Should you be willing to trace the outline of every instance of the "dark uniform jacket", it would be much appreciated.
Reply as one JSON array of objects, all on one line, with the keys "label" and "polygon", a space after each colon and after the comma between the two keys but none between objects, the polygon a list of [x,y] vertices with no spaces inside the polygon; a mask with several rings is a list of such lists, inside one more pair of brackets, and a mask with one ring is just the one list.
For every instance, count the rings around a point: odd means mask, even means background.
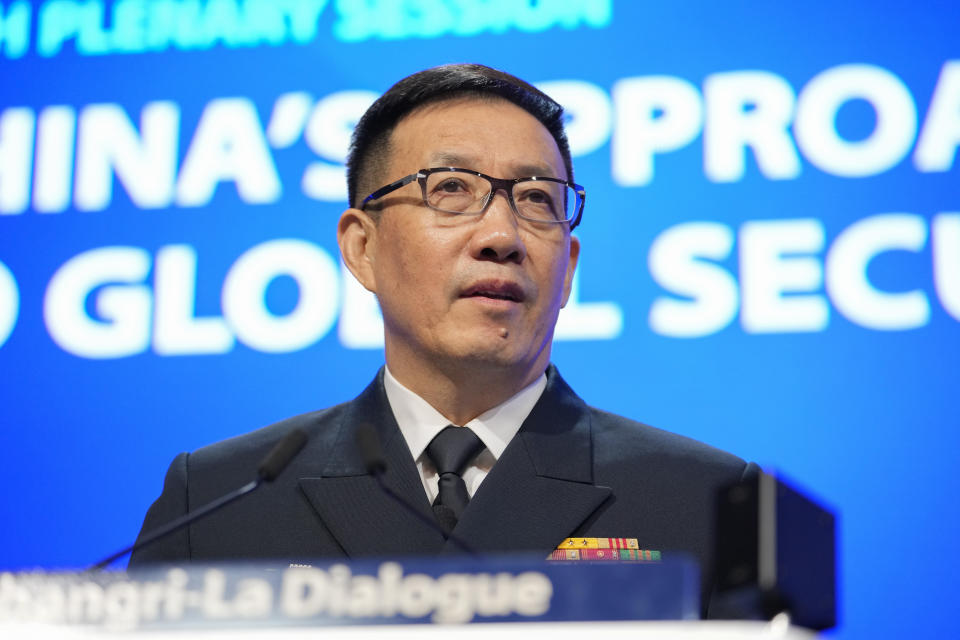
[{"label": "dark uniform jacket", "polygon": [[[477,552],[527,551],[545,557],[567,537],[637,537],[640,549],[688,553],[700,564],[703,596],[709,595],[713,580],[715,494],[719,488],[756,471],[756,466],[702,443],[586,406],[551,365],[543,395],[476,492],[453,532]],[[378,431],[387,465],[385,483],[428,517],[433,517],[416,465],[388,405],[381,373],[354,401],[286,420],[176,457],[167,473],[162,494],[148,511],[141,535],[250,481],[268,450],[290,430],[299,426],[309,434],[309,443],[277,480],[210,516],[133,554],[131,568],[159,562],[201,562],[228,559],[273,559],[283,563],[308,563],[313,559],[457,553],[458,547],[394,502],[366,471],[355,443],[355,429],[366,422]]]}]

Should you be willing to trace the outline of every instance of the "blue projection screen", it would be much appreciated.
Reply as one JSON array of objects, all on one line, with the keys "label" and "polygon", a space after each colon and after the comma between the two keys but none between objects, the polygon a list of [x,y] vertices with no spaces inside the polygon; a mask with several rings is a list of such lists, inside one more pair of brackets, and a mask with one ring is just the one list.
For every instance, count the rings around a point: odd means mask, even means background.
[{"label": "blue projection screen", "polygon": [[0,523],[0,569],[81,567],[132,541],[174,455],[290,416],[350,399],[372,378],[383,360],[381,321],[375,302],[341,266],[335,241],[336,220],[345,206],[344,161],[351,128],[368,104],[394,81],[416,70],[448,62],[476,61],[504,69],[539,85],[567,108],[577,181],[586,187],[581,262],[571,302],[561,316],[552,360],[588,403],[711,443],[782,472],[840,512],[840,638],[944,637],[954,626],[944,602],[956,589],[958,398],[960,343],[960,199],[956,150],[960,142],[960,10],[953,2],[731,3],[493,0],[1,0],[0,5]]}]

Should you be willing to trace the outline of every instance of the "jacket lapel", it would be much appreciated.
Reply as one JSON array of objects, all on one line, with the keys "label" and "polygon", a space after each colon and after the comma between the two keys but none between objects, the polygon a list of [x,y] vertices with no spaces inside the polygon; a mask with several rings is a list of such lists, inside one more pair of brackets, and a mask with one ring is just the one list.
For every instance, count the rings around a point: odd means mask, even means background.
[{"label": "jacket lapel", "polygon": [[417,554],[437,553],[443,547],[443,536],[418,519],[382,491],[373,477],[366,472],[355,442],[356,428],[363,423],[372,424],[378,433],[387,465],[385,484],[429,518],[433,518],[415,463],[390,409],[383,386],[381,369],[379,375],[347,408],[329,445],[323,453],[328,461],[320,477],[301,477],[299,481],[302,490],[326,527],[349,556]]},{"label": "jacket lapel", "polygon": [[[479,488],[453,531],[477,551],[530,551],[546,555],[590,517],[611,494],[612,489],[593,485],[591,424],[587,406],[573,393],[552,366],[548,371],[548,383],[542,397]],[[443,552],[458,552],[457,546],[449,542],[444,547]]]}]

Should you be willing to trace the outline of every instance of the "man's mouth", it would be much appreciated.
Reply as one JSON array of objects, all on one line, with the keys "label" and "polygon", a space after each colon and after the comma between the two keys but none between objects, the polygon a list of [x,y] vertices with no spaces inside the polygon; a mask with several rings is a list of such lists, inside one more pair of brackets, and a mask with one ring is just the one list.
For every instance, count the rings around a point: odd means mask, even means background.
[{"label": "man's mouth", "polygon": [[502,281],[485,281],[473,285],[464,291],[460,297],[480,297],[498,300],[506,300],[512,302],[523,302],[525,295],[523,289],[515,283]]}]

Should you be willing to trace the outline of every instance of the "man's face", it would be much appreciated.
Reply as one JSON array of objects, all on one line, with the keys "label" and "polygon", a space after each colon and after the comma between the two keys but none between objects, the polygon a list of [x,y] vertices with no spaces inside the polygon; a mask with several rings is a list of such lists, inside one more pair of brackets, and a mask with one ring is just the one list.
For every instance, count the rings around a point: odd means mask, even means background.
[{"label": "man's face", "polygon": [[[549,363],[550,345],[558,312],[567,299],[579,250],[578,241],[570,236],[567,225],[538,223],[519,219],[512,210],[504,192],[497,193],[483,215],[455,215],[434,211],[423,204],[419,183],[414,182],[380,199],[380,223],[369,227],[367,276],[359,279],[378,296],[384,318],[387,362],[394,373],[422,371],[427,368],[479,370],[494,367],[529,382]],[[536,175],[567,179],[562,158],[553,137],[533,116],[509,102],[464,99],[426,106],[407,115],[393,130],[387,183],[424,168],[450,166],[472,169],[501,179]]]}]

